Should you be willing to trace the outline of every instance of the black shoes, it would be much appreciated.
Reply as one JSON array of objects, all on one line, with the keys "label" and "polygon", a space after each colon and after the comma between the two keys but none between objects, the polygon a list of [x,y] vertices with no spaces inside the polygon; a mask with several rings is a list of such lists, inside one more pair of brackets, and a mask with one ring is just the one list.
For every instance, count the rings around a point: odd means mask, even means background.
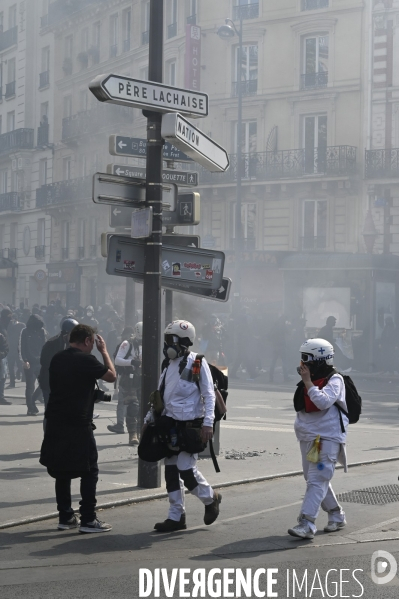
[{"label": "black shoes", "polygon": [[186,518],[184,513],[179,520],[181,521],[170,520],[172,519],[167,519],[163,522],[157,523],[155,524],[154,529],[159,532],[165,532],[163,533],[174,532],[180,530],[184,530],[187,528],[186,523]]},{"label": "black shoes", "polygon": [[219,515],[219,506],[222,500],[222,495],[215,491],[214,494],[214,498],[212,503],[205,506],[204,521],[205,525],[210,525],[215,522]]}]

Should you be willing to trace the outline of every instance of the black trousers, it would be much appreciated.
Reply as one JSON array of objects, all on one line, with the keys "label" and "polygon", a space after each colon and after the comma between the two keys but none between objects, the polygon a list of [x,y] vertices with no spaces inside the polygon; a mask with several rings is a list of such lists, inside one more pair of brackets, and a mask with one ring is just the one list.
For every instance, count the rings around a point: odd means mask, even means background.
[{"label": "black trousers", "polygon": [[39,386],[35,389],[35,383],[40,371],[40,365],[38,366],[32,366],[28,369],[25,369],[26,385],[25,395],[26,399],[26,403],[28,410],[34,409],[36,406],[36,401],[40,396],[42,392]]},{"label": "black trousers", "polygon": [[[90,464],[90,470],[81,476],[80,491],[81,496],[80,509],[81,521],[83,525],[93,521],[96,517],[95,507],[97,502],[96,497],[96,487],[98,479],[98,454],[94,436],[92,433],[90,444],[90,454],[89,458]],[[57,504],[57,509],[59,512],[59,521],[64,524],[70,519],[73,514],[71,495],[71,478],[67,478],[65,475],[56,476],[55,484],[55,488]]]}]

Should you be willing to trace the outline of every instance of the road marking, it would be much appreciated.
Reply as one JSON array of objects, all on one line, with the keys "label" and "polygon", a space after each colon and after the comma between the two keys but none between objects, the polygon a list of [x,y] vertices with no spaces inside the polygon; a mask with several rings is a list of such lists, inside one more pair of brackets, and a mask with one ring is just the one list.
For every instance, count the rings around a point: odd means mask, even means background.
[{"label": "road marking", "polygon": [[378,523],[373,525],[356,531],[350,534],[357,534],[355,535],[371,532],[371,531],[396,522],[399,522],[399,517],[397,517],[392,519]]}]

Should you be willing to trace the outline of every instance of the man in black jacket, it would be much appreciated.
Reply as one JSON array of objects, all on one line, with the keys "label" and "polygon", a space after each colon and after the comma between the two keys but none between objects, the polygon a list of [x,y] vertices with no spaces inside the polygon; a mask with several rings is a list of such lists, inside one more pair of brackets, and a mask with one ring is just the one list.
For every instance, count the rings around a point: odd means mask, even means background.
[{"label": "man in black jacket", "polygon": [[[78,325],[70,332],[70,347],[56,354],[51,361],[49,372],[50,396],[45,415],[47,420],[45,433],[41,451],[40,463],[46,467],[50,475],[56,480],[55,486],[59,519],[58,530],[65,530],[76,528],[79,524],[71,505],[71,479],[81,477],[80,489],[82,498],[80,504],[81,521],[79,531],[86,533],[111,531],[111,526],[97,520],[95,511],[96,501],[96,487],[98,479],[98,455],[92,427],[92,419],[95,396],[95,383],[99,379],[112,383],[116,380],[115,369],[108,354],[104,340],[89,325]],[[95,342],[102,357],[103,365],[91,353]]]},{"label": "man in black jacket", "polygon": [[5,308],[1,311],[0,318],[0,405],[8,405],[12,404],[4,398],[4,391],[6,379],[7,369],[7,356],[9,352],[9,348],[7,330],[10,321],[12,317],[12,313],[9,308]]},{"label": "man in black jacket", "polygon": [[22,378],[22,363],[19,354],[19,345],[21,332],[25,328],[25,324],[18,321],[17,314],[14,313],[10,324],[8,328],[9,351],[8,360],[8,366],[10,383],[7,388],[15,388],[15,384],[16,378]]},{"label": "man in black jacket", "polygon": [[35,402],[41,392],[40,386],[35,391],[35,383],[40,371],[40,358],[42,349],[46,340],[46,333],[44,329],[44,320],[38,315],[32,314],[27,321],[26,328],[22,330],[20,342],[20,352],[25,371],[26,383],[26,390],[25,394],[27,409],[27,415],[31,416],[35,416],[39,411],[36,406]]}]

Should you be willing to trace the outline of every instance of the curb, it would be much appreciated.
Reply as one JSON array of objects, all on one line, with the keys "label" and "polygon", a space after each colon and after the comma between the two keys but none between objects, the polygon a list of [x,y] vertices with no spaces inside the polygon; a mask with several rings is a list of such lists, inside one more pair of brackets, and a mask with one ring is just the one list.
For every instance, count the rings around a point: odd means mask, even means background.
[{"label": "curb", "polygon": [[[280,473],[277,474],[225,482],[220,484],[212,485],[213,488],[218,489],[240,485],[257,483],[279,479],[293,477],[302,475],[303,471],[290,471],[292,472]],[[108,509],[121,506],[130,505],[167,498],[168,494],[165,492],[134,498],[135,497],[99,504],[96,507],[97,510]],[[58,512],[51,513],[23,519],[6,523],[0,524],[0,530],[33,523],[51,519],[58,517]],[[399,456],[395,457],[387,458],[351,463],[347,468],[351,468],[390,462],[399,461]],[[339,465],[336,469],[343,469],[343,466]]]}]

